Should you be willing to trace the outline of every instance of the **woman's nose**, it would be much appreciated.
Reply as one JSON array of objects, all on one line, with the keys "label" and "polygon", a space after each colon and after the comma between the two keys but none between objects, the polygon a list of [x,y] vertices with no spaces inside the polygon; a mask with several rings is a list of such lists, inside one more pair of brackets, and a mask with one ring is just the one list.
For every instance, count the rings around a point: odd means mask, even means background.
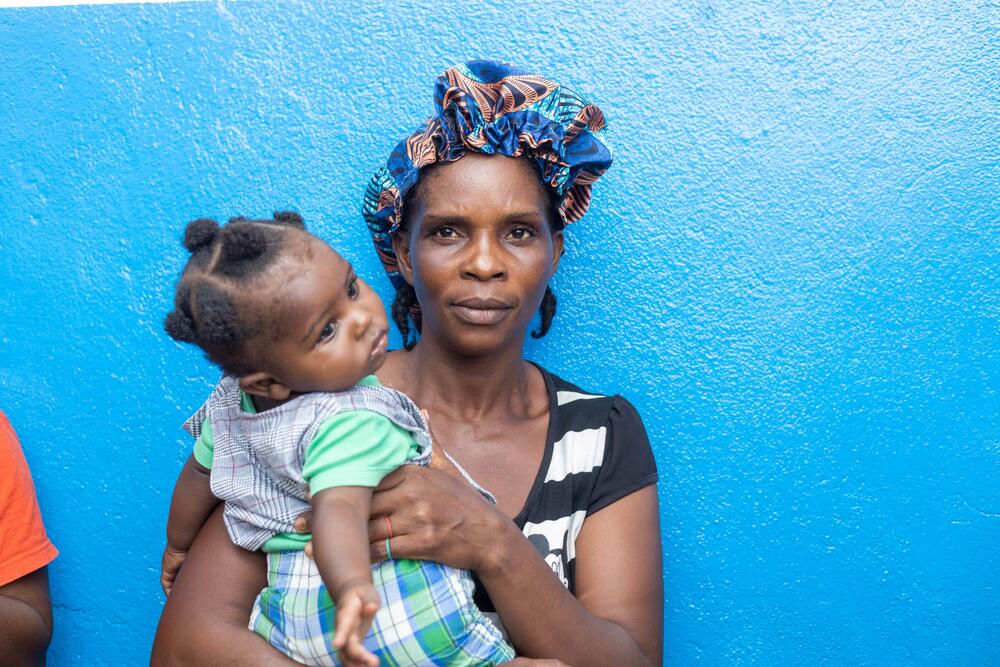
[{"label": "woman's nose", "polygon": [[490,236],[485,234],[474,237],[468,247],[463,273],[467,276],[479,280],[486,280],[497,279],[506,277],[506,270],[502,251]]}]

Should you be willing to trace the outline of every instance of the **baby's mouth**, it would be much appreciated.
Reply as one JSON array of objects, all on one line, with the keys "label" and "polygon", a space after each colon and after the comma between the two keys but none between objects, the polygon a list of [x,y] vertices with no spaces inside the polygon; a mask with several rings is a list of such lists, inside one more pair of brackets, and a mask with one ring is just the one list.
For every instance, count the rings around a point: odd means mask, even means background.
[{"label": "baby's mouth", "polygon": [[375,359],[386,353],[388,341],[387,330],[382,329],[376,334],[373,340],[369,356],[370,359]]}]

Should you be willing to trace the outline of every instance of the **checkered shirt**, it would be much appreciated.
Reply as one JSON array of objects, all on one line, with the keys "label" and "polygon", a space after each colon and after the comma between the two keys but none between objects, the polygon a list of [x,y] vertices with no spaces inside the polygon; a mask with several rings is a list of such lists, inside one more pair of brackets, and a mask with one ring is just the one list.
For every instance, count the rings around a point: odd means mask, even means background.
[{"label": "checkered shirt", "polygon": [[416,405],[402,393],[379,385],[358,385],[341,392],[315,392],[304,394],[264,412],[253,414],[242,411],[238,378],[225,376],[202,407],[184,423],[184,428],[196,438],[200,435],[204,421],[210,419],[213,433],[214,449],[211,477],[211,489],[214,495],[225,502],[224,518],[229,535],[235,544],[249,550],[257,550],[275,534],[294,532],[293,520],[311,508],[307,498],[309,487],[302,474],[305,453],[318,428],[323,421],[343,411],[366,410],[379,414],[411,433],[418,446],[419,455],[408,462],[426,465],[430,460],[431,442],[426,425]]}]

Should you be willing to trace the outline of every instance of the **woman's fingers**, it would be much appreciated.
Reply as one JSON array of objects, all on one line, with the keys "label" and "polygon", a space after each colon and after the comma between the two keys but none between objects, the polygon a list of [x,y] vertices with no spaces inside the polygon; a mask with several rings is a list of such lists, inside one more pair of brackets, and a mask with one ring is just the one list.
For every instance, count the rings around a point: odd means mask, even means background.
[{"label": "woman's fingers", "polygon": [[[402,476],[394,485],[385,487],[379,486],[373,493],[370,513],[371,517],[390,515],[404,509],[419,496],[419,490],[413,487],[420,485],[415,476],[408,480],[410,485],[405,486],[400,482],[409,476]],[[390,474],[391,476],[401,472],[400,469]]]},{"label": "woman's fingers", "polygon": [[404,481],[409,473],[410,469],[415,466],[403,465],[398,468],[384,477],[379,484],[374,490],[376,493],[389,490],[398,486]]},{"label": "woman's fingers", "polygon": [[312,532],[311,530],[312,510],[307,510],[296,518],[293,523],[293,526],[296,532],[301,533],[308,533]]},{"label": "woman's fingers", "polygon": [[397,535],[390,539],[385,538],[370,544],[370,556],[373,563],[381,562],[390,559],[395,560],[411,558],[420,553],[421,540],[411,535]]},{"label": "woman's fingers", "polygon": [[369,541],[371,543],[406,533],[406,523],[401,513],[398,513],[391,516],[387,515],[381,516],[374,516],[369,520],[368,529]]}]

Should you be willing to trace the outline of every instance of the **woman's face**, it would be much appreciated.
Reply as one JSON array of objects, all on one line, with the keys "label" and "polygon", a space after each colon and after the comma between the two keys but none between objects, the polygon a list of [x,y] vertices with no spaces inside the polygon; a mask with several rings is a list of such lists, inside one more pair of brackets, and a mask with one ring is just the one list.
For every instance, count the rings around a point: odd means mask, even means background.
[{"label": "woman's face", "polygon": [[408,232],[395,238],[395,247],[403,277],[413,285],[422,311],[422,340],[434,335],[444,345],[464,354],[481,355],[510,346],[520,346],[557,264],[562,248],[562,233],[551,233],[548,220],[549,200],[531,164],[522,159],[471,153],[454,162],[435,167],[422,176],[417,198],[409,208]]}]

